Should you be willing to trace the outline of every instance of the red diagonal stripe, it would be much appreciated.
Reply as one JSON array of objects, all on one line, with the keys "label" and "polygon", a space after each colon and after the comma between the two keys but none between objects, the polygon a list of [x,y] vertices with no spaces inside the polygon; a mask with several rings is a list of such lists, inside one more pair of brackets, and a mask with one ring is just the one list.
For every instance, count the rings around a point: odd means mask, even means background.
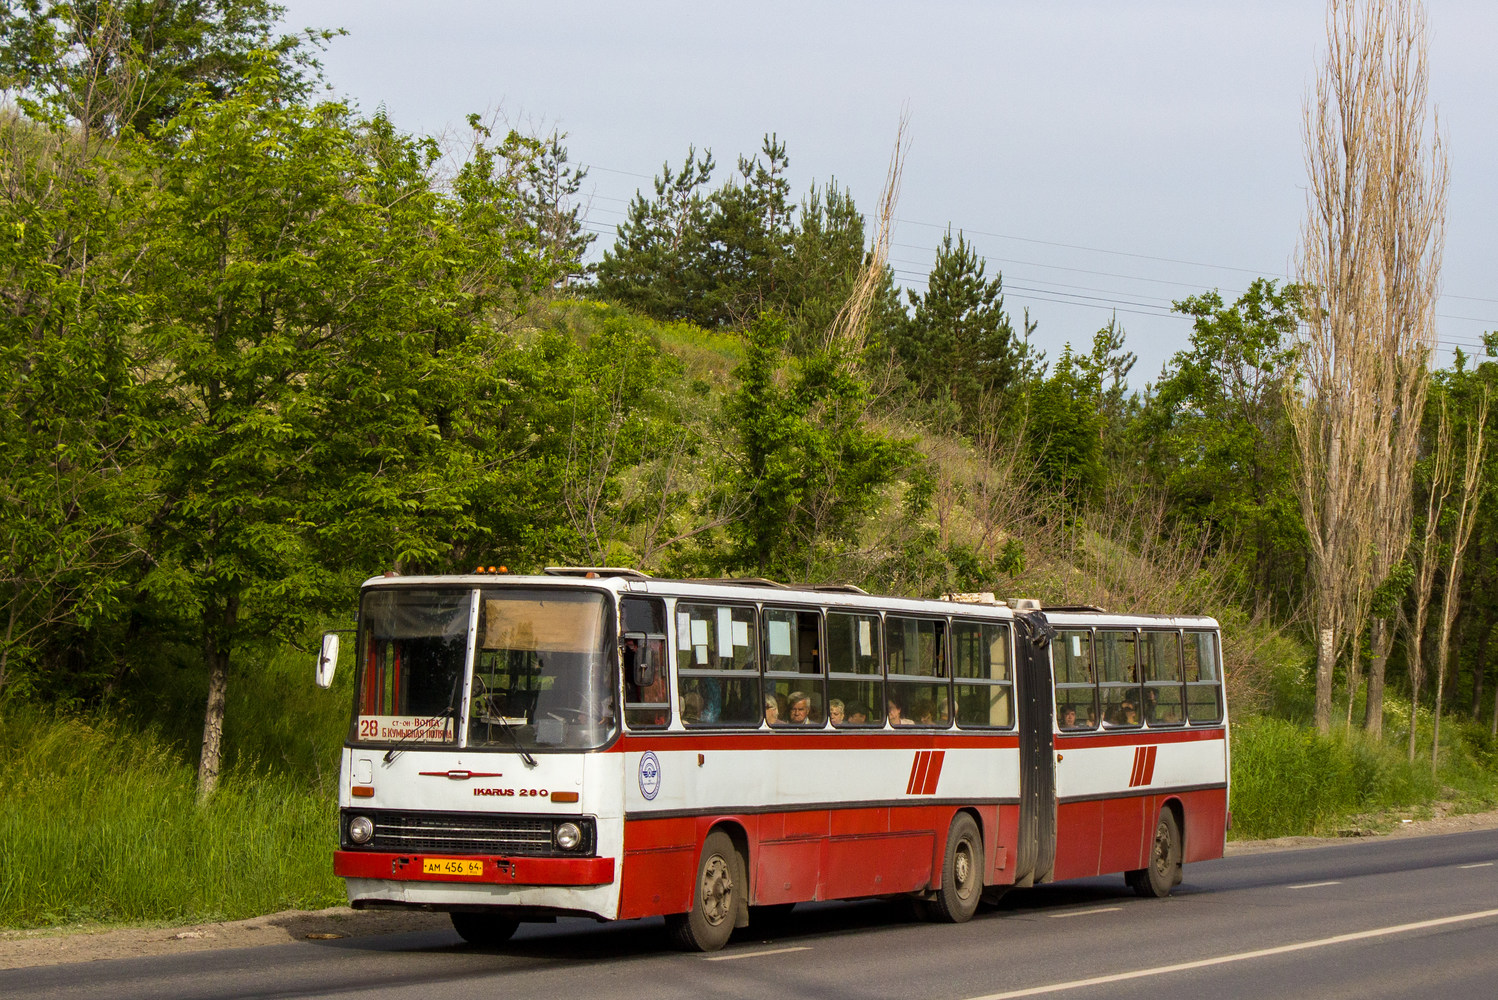
[{"label": "red diagonal stripe", "polygon": [[917,789],[922,783],[924,776],[925,765],[927,758],[926,752],[920,751],[915,755],[907,787],[906,794],[915,794]]},{"label": "red diagonal stripe", "polygon": [[1145,767],[1141,779],[1141,784],[1148,785],[1152,783],[1158,748],[1157,746],[1151,746],[1147,748],[1145,755]]},{"label": "red diagonal stripe", "polygon": [[935,793],[939,779],[944,759],[945,751],[939,750],[930,752],[926,778],[920,794],[930,795]]},{"label": "red diagonal stripe", "polygon": [[1137,787],[1140,783],[1140,778],[1143,767],[1144,755],[1143,747],[1135,749],[1133,765],[1129,782],[1129,787]]}]

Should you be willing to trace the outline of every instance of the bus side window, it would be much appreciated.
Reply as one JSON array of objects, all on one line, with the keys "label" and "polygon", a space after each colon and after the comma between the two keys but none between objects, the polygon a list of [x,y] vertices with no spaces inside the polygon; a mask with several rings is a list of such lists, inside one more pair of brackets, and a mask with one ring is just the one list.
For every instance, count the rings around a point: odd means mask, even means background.
[{"label": "bus side window", "polygon": [[1192,724],[1216,724],[1222,717],[1217,635],[1211,632],[1187,632],[1184,637],[1184,677],[1186,682],[1187,718]]},{"label": "bus side window", "polygon": [[1097,634],[1097,653],[1100,695],[1104,725],[1132,727],[1141,723],[1140,706],[1141,702],[1136,653],[1138,642],[1137,633],[1132,630],[1099,630]]},{"label": "bus side window", "polygon": [[954,679],[956,686],[957,722],[963,728],[986,727],[1008,727],[1012,724],[1009,626],[1005,624],[959,621],[953,622]]},{"label": "bus side window", "polygon": [[762,721],[764,712],[760,686],[758,617],[753,606],[677,603],[675,624],[680,704],[683,722],[690,726],[756,726]]},{"label": "bus side window", "polygon": [[1097,728],[1098,714],[1096,700],[1097,691],[1092,660],[1093,645],[1091,630],[1062,630],[1050,644],[1055,688],[1055,701],[1058,727],[1065,731],[1088,730]]},{"label": "bus side window", "polygon": [[889,724],[946,727],[951,724],[950,698],[947,663],[946,622],[930,619],[900,618],[889,616],[885,622],[887,668],[886,709]]},{"label": "bus side window", "polygon": [[883,722],[884,699],[880,649],[881,623],[878,614],[860,614],[831,611],[826,614],[827,658],[829,681],[827,717],[835,727],[879,725]]},{"label": "bus side window", "polygon": [[657,599],[628,597],[620,600],[620,644],[624,694],[625,722],[632,729],[664,727],[670,723],[670,682],[666,651],[666,614],[664,602]]},{"label": "bus side window", "polygon": [[1142,714],[1143,721],[1150,725],[1178,725],[1184,722],[1181,670],[1182,663],[1180,633],[1173,631],[1145,631],[1142,636],[1140,650],[1143,672],[1144,690]]},{"label": "bus side window", "polygon": [[[766,720],[772,725],[821,726],[827,719],[822,688],[821,616],[819,612],[786,608],[766,607],[764,611]],[[772,719],[771,703],[775,706]]]}]

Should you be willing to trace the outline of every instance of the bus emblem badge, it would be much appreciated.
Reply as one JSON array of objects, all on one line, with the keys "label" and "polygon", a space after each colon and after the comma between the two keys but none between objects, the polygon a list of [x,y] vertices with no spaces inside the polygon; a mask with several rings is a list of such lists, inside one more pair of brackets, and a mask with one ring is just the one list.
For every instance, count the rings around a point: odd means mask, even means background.
[{"label": "bus emblem badge", "polygon": [[638,782],[641,793],[646,800],[654,800],[660,789],[661,771],[660,764],[654,752],[648,751],[641,756],[638,767]]}]

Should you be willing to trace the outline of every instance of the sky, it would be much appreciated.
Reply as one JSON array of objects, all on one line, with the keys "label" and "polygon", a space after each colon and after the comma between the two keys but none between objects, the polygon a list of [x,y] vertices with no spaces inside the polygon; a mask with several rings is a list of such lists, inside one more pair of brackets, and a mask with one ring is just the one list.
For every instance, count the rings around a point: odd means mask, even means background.
[{"label": "sky", "polygon": [[[1325,9],[1317,0],[1290,2],[882,2],[660,3],[347,0],[285,0],[287,27],[344,27],[322,58],[333,93],[370,113],[380,106],[405,131],[433,135],[461,128],[469,113],[490,115],[533,135],[562,131],[571,160],[590,168],[582,193],[597,252],[609,243],[637,189],[647,192],[665,162],[678,167],[691,146],[713,150],[720,180],[770,132],[786,143],[794,197],[835,177],[870,214],[880,195],[902,114],[908,116],[908,146],[890,253],[898,281],[921,291],[946,227],[962,230],[1004,284],[1008,311],[1036,322],[1035,343],[1053,361],[1065,343],[1087,350],[1094,332],[1116,315],[1139,361],[1129,381],[1141,389],[1177,351],[1189,348],[1190,319],[1171,313],[1171,302],[1215,288],[1231,303],[1256,276],[1287,279],[1306,207],[1301,110],[1325,43]],[[1457,346],[1472,354],[1484,331],[1498,330],[1498,190],[1494,184],[1498,144],[1498,3],[1427,0],[1431,86],[1451,158],[1437,361],[1448,365]]]}]

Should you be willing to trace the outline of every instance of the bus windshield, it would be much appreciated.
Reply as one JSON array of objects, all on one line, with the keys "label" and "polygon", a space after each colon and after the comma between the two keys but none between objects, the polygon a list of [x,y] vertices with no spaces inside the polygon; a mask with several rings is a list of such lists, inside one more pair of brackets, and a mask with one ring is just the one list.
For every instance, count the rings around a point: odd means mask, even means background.
[{"label": "bus windshield", "polygon": [[457,743],[455,719],[461,701],[472,596],[469,590],[438,590],[376,589],[364,595],[360,625],[358,695],[354,732],[355,740],[377,742]]},{"label": "bus windshield", "polygon": [[[617,732],[605,596],[593,591],[486,588],[482,590],[378,588],[365,594],[360,625],[358,695],[354,739],[363,742],[457,745],[459,733],[466,733],[466,746],[513,750],[584,749],[602,746]],[[469,630],[475,596],[478,601],[473,663],[469,661]],[[465,676],[470,670],[468,718],[460,723]]]},{"label": "bus windshield", "polygon": [[604,596],[596,592],[565,590],[485,590],[480,595],[476,657],[467,741],[469,746],[518,744],[528,749],[599,747],[616,732],[616,710],[608,658]]}]

